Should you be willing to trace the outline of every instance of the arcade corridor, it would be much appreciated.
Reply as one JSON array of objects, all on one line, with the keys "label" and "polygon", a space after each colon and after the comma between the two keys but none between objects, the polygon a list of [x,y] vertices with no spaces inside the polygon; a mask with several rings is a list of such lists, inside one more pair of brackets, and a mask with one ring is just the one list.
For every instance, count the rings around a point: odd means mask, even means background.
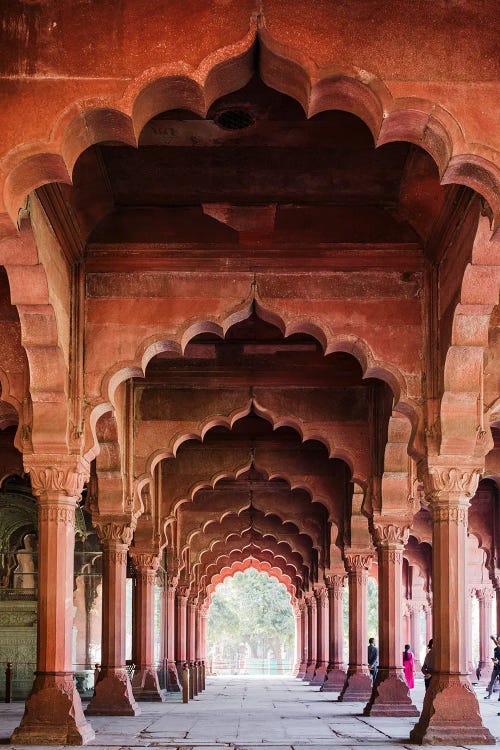
[{"label": "arcade corridor", "polygon": [[[170,695],[166,704],[141,704],[142,715],[131,718],[93,717],[96,736],[89,746],[123,748],[152,747],[188,750],[192,748],[254,748],[265,746],[267,750],[311,750],[338,747],[343,749],[368,747],[372,750],[411,748],[406,738],[413,719],[363,717],[359,705],[337,702],[332,694],[322,693],[298,680],[288,677],[224,677],[209,677],[206,690],[186,706],[182,704],[179,697]],[[0,744],[4,743],[21,716],[22,703],[0,706]],[[499,702],[481,702],[481,711],[484,723],[498,740],[500,736],[500,721],[497,716]],[[423,682],[419,679],[413,694],[415,704],[420,708],[423,700]]]}]

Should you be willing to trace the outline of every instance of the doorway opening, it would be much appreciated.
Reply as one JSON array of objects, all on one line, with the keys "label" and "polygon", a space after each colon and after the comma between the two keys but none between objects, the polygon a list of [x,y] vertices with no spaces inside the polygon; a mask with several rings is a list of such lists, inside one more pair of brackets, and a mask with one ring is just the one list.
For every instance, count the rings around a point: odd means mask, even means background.
[{"label": "doorway opening", "polygon": [[234,575],[218,585],[212,597],[207,623],[207,655],[209,671],[219,675],[290,675],[294,664],[296,632],[295,619],[290,597],[284,585],[264,572],[251,568]]}]

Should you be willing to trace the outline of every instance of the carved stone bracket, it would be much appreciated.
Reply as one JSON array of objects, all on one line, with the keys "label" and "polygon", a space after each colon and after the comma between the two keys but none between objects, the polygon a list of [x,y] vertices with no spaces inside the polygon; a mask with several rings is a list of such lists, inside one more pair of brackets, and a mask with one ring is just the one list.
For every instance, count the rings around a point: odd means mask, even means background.
[{"label": "carved stone bracket", "polygon": [[326,586],[321,586],[315,590],[314,594],[317,602],[317,607],[326,608],[328,604],[328,591]]},{"label": "carved stone bracket", "polygon": [[459,496],[464,504],[476,493],[480,477],[480,468],[474,467],[459,468],[446,466],[433,465],[428,467],[427,471],[424,475],[424,483],[425,491],[431,502],[446,500],[452,495]]},{"label": "carved stone bracket", "polygon": [[136,527],[137,519],[132,515],[116,516],[111,517],[103,516],[98,516],[93,518],[93,523],[96,528],[99,541],[104,545],[111,545],[115,544],[129,546],[132,540],[134,531]]},{"label": "carved stone bracket", "polygon": [[360,571],[368,571],[371,567],[373,559],[373,551],[369,550],[363,551],[345,550],[344,555],[347,568],[349,572]]},{"label": "carved stone bracket", "polygon": [[375,540],[377,547],[382,547],[396,549],[403,549],[408,542],[410,523],[403,523],[391,522],[389,523],[374,523],[374,530]]},{"label": "carved stone bracket", "polygon": [[335,599],[342,599],[344,594],[344,588],[346,581],[347,576],[344,574],[334,574],[325,578],[327,589],[332,592]]}]

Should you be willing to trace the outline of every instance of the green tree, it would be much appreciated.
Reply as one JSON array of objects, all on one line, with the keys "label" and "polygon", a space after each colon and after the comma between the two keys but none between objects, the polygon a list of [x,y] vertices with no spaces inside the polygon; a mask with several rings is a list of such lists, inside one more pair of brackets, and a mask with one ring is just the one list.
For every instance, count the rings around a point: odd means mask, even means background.
[{"label": "green tree", "polygon": [[291,652],[294,646],[295,624],[289,596],[284,586],[266,574],[251,568],[244,572],[236,574],[219,585],[212,599],[212,604],[209,611],[207,626],[208,641],[211,648],[218,646],[224,653],[226,659],[235,656],[241,644],[249,645],[253,657],[265,657],[269,649],[274,653],[279,669],[281,665],[282,649]]}]

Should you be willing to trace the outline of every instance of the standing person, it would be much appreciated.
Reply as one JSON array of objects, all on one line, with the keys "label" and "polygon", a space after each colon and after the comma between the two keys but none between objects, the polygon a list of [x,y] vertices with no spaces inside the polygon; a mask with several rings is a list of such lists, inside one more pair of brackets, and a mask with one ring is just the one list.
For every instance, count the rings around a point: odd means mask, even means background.
[{"label": "standing person", "polygon": [[421,670],[424,676],[425,689],[427,690],[429,686],[431,679],[433,671],[434,654],[433,653],[433,639],[431,638],[428,644],[428,650],[423,663]]},{"label": "standing person", "polygon": [[414,656],[410,648],[410,644],[406,644],[404,648],[403,657],[403,665],[405,677],[407,684],[410,689],[414,688],[414,675],[415,671]]},{"label": "standing person", "polygon": [[[483,697],[489,700],[493,691],[494,683],[495,685],[496,680],[500,678],[500,636],[490,636],[495,645],[494,654],[492,659],[493,663],[493,667],[492,674],[490,681],[486,689],[487,695]],[[500,702],[500,695],[499,700]]]},{"label": "standing person", "polygon": [[370,671],[373,684],[375,681],[378,670],[378,664],[379,660],[378,649],[375,645],[375,640],[373,637],[369,639],[368,652],[368,667]]}]

